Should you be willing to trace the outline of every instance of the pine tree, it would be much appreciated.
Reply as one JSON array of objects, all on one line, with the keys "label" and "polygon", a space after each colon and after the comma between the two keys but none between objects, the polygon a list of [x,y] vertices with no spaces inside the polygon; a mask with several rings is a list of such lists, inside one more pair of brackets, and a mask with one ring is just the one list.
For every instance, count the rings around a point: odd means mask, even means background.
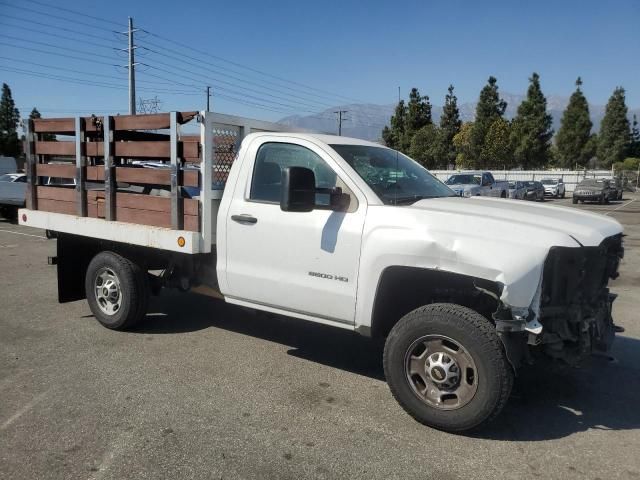
[{"label": "pine tree", "polygon": [[638,125],[637,115],[634,113],[633,118],[630,143],[629,154],[632,157],[640,157],[640,129]]},{"label": "pine tree", "polygon": [[476,164],[472,156],[472,151],[471,138],[474,124],[471,122],[465,122],[461,127],[459,132],[453,137],[453,143],[456,150],[456,157],[455,164],[457,169],[475,168]]},{"label": "pine tree", "polygon": [[507,107],[507,103],[499,97],[497,82],[496,77],[490,76],[487,83],[480,92],[479,100],[476,107],[476,114],[471,133],[470,151],[469,154],[471,158],[468,160],[479,161],[484,144],[486,135],[491,125],[498,118],[502,117]]},{"label": "pine tree", "polygon": [[408,132],[412,133],[416,132],[426,125],[432,123],[432,108],[428,96],[421,96],[417,88],[413,87],[410,93],[407,107],[406,128]]},{"label": "pine tree", "polygon": [[534,72],[531,77],[526,99],[519,105],[516,116],[512,124],[511,135],[515,161],[525,169],[546,166],[550,159],[549,149],[551,139],[553,135],[552,124],[552,117],[546,112],[546,99],[541,90],[540,86],[539,75]]},{"label": "pine tree", "polygon": [[510,136],[511,126],[509,122],[503,118],[497,118],[489,128],[485,140],[481,156],[481,162],[482,168],[498,168],[505,169],[513,166],[513,155]]},{"label": "pine tree", "polygon": [[560,166],[567,168],[573,167],[576,163],[584,167],[593,155],[592,149],[588,148],[591,133],[592,123],[590,119],[588,103],[580,88],[582,84],[581,77],[576,80],[576,90],[571,96],[567,107],[563,114],[561,121],[561,125],[556,136],[555,142],[557,147],[558,159]]},{"label": "pine tree", "polygon": [[0,155],[16,157],[20,154],[20,146],[17,131],[17,126],[20,120],[19,110],[15,106],[10,87],[5,83],[2,84],[2,95],[0,101]]},{"label": "pine tree", "polygon": [[451,84],[448,89],[448,93],[445,98],[445,103],[443,107],[443,112],[440,118],[439,147],[439,153],[442,158],[442,162],[445,166],[455,163],[457,153],[453,141],[454,137],[460,130],[462,123],[460,119],[459,110],[457,104],[457,97],[453,94],[454,88]]},{"label": "pine tree", "polygon": [[403,143],[405,141],[407,110],[404,100],[400,100],[395,109],[395,111],[390,120],[390,127],[385,127],[382,132],[382,136],[386,146],[395,149],[402,150]]},{"label": "pine tree", "polygon": [[429,123],[416,132],[412,138],[409,150],[409,156],[427,168],[431,169],[439,166],[440,159],[438,153],[438,145],[439,129],[433,123]]},{"label": "pine tree", "polygon": [[621,87],[616,87],[606,106],[604,117],[601,124],[598,145],[597,154],[598,160],[604,167],[609,168],[614,162],[618,162],[624,160],[630,143],[630,128],[627,116],[627,107],[625,101],[625,90]]}]

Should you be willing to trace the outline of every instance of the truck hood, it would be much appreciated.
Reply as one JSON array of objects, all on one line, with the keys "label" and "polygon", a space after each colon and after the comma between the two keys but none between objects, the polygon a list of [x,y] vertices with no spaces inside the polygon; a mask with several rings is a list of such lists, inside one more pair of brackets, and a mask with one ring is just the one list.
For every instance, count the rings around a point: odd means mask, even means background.
[{"label": "truck hood", "polygon": [[618,221],[606,216],[573,208],[537,204],[519,201],[482,197],[463,198],[459,197],[450,197],[446,198],[428,199],[417,202],[409,207],[419,210],[446,213],[457,216],[459,221],[464,221],[462,217],[479,217],[492,224],[497,238],[507,235],[532,235],[537,239],[559,235],[567,235],[580,244],[586,246],[597,246],[607,237],[620,233],[622,228]]},{"label": "truck hood", "polygon": [[373,272],[366,270],[362,274],[377,276],[386,266],[397,265],[451,272],[498,282],[503,287],[501,299],[505,305],[520,308],[534,308],[538,301],[544,263],[552,247],[577,248],[600,245],[604,239],[622,232],[620,224],[614,219],[573,208],[535,204],[523,201],[481,197],[448,197],[422,200],[408,206],[369,206],[364,230],[362,258],[375,257]]}]

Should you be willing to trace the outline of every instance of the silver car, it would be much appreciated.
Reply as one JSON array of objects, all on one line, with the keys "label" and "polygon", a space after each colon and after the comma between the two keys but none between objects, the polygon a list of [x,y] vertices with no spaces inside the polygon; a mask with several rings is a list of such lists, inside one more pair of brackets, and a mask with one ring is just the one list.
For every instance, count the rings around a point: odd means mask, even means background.
[{"label": "silver car", "polygon": [[524,182],[520,181],[510,181],[509,184],[509,198],[514,199],[520,199],[520,200],[524,199],[527,191],[527,187]]}]

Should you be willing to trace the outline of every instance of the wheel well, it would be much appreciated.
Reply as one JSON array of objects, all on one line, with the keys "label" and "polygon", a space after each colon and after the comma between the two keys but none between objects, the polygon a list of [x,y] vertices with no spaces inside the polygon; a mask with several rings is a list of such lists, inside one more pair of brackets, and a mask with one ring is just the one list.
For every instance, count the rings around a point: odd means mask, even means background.
[{"label": "wheel well", "polygon": [[191,255],[163,251],[151,248],[143,247],[68,234],[57,233],[57,240],[58,301],[62,303],[84,299],[85,295],[84,280],[88,266],[94,256],[103,251],[111,251],[126,258],[144,270],[162,270],[171,265],[176,265],[190,273],[193,268],[193,259]]},{"label": "wheel well", "polygon": [[376,293],[372,317],[372,328],[371,333],[373,337],[385,337],[398,320],[408,313],[421,306],[433,303],[453,303],[468,307],[476,311],[492,321],[492,314],[499,308],[499,297],[502,291],[502,284],[496,282],[465,275],[444,271],[402,266],[394,266],[385,269],[380,279]]}]

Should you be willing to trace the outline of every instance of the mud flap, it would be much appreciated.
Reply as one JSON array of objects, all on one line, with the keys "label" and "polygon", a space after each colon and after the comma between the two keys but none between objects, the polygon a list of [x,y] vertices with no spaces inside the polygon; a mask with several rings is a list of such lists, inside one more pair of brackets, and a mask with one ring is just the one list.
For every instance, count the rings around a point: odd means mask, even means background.
[{"label": "mud flap", "polygon": [[84,284],[87,267],[92,257],[92,252],[82,240],[77,237],[69,235],[59,234],[57,240],[57,269],[58,291],[58,299],[59,303],[63,303],[81,300],[86,298],[85,288]]}]

